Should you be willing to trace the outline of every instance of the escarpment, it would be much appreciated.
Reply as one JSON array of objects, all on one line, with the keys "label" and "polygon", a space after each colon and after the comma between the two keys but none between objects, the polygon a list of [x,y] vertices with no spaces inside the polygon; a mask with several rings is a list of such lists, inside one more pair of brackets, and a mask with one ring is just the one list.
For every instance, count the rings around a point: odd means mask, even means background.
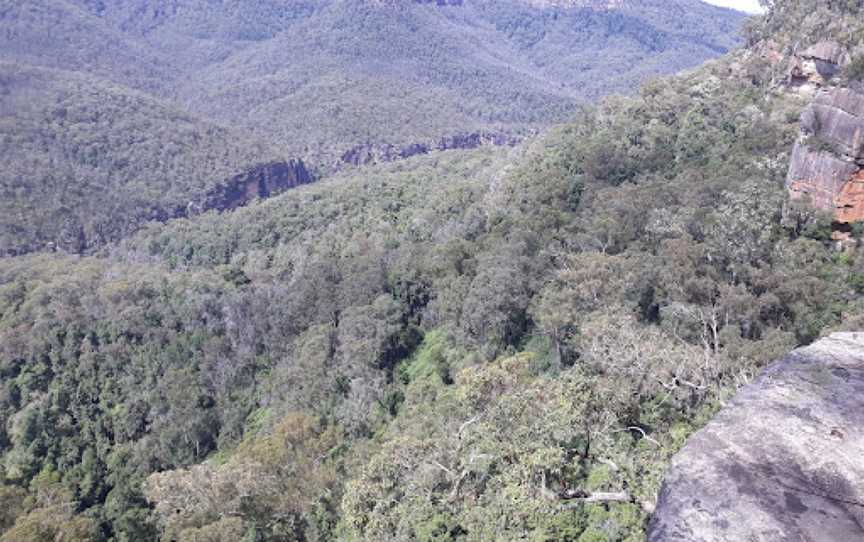
[{"label": "escarpment", "polygon": [[790,63],[789,74],[789,83],[796,86],[809,85],[820,86],[826,84],[839,73],[841,69],[849,60],[848,54],[840,44],[832,41],[822,41],[793,56]]},{"label": "escarpment", "polygon": [[864,198],[860,195],[864,168],[864,94],[856,90],[829,85],[848,59],[848,55],[837,43],[823,42],[808,49],[794,58],[789,78],[790,84],[802,87],[811,86],[815,95],[801,116],[801,134],[793,150],[786,181],[788,192],[793,199],[808,198],[815,207],[832,213],[837,224],[842,226],[864,219]]},{"label": "escarpment", "polygon": [[836,202],[838,221],[845,224],[849,224],[860,221],[864,221],[864,170],[859,170],[851,180],[845,183],[841,190]]},{"label": "escarpment", "polygon": [[743,389],[707,426],[693,436],[675,458],[665,480],[649,530],[648,542],[685,541],[708,542],[804,540],[814,542],[864,540],[864,434],[860,422],[864,417],[864,333],[838,333],[794,352],[770,366],[759,379]]},{"label": "escarpment", "polygon": [[209,192],[198,201],[189,202],[185,210],[178,210],[172,218],[214,210],[222,211],[235,209],[245,205],[256,199],[262,199],[276,195],[288,189],[312,182],[313,177],[306,167],[302,160],[291,160],[286,162],[282,161],[269,163],[256,166],[231,178],[224,183]]},{"label": "escarpment", "polygon": [[267,162],[251,167],[236,175],[216,184],[213,188],[189,201],[166,205],[137,205],[136,210],[123,216],[107,216],[95,221],[88,221],[86,216],[66,207],[55,215],[56,229],[34,232],[32,242],[9,247],[0,246],[0,256],[14,256],[40,250],[59,251],[74,254],[89,254],[107,244],[118,241],[135,233],[147,222],[166,222],[173,219],[194,216],[211,210],[226,211],[247,205],[254,200],[272,197],[289,189],[315,181],[314,177],[301,160]]}]

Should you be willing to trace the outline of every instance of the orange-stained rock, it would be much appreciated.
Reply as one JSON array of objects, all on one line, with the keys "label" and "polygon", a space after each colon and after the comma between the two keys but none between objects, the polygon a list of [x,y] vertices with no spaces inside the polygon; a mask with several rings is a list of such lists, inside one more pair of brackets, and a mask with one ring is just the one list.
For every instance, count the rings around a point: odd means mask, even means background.
[{"label": "orange-stained rock", "polygon": [[864,170],[858,172],[855,176],[844,185],[835,200],[835,213],[836,221],[842,223],[851,223],[860,221],[864,221]]},{"label": "orange-stained rock", "polygon": [[855,164],[841,159],[829,152],[813,150],[803,143],[799,141],[795,146],[792,154],[786,184],[792,198],[809,197],[814,207],[828,211],[832,211],[835,207],[835,201],[845,184],[858,170]]},{"label": "orange-stained rock", "polygon": [[[830,88],[818,92],[812,102],[803,112],[801,118],[801,136],[793,148],[785,185],[792,199],[806,198],[817,208],[833,213],[836,225],[846,225],[864,220],[864,93],[844,88]],[[807,51],[809,55],[835,58],[837,52],[829,42]]]}]

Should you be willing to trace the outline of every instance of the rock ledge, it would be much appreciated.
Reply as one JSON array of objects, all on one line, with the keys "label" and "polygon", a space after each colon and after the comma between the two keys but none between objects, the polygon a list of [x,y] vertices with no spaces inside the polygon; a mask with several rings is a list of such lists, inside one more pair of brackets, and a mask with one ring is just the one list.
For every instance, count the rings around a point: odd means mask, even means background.
[{"label": "rock ledge", "polygon": [[695,542],[781,541],[824,542],[864,540],[864,333],[839,333],[793,352],[770,366],[760,378],[740,391],[712,422],[694,435],[675,458],[668,472],[649,529],[648,542],[682,541]]}]

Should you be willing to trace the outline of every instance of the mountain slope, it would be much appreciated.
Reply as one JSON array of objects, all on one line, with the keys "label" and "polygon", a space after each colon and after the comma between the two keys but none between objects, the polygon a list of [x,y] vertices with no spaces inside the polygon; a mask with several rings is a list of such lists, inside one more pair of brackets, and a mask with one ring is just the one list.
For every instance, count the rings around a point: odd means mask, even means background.
[{"label": "mountain slope", "polygon": [[[237,165],[275,152],[232,129],[218,127],[141,93],[84,75],[10,64],[3,79],[4,144],[78,175],[47,201],[74,195],[82,219],[97,215],[140,174],[162,171],[128,194],[188,210],[179,219],[151,224],[88,256],[33,254],[0,259],[0,540],[120,541],[484,541],[489,540],[642,541],[666,465],[685,440],[768,361],[831,330],[864,325],[864,253],[835,251],[830,218],[790,199],[784,184],[809,95],[788,76],[789,56],[829,38],[851,57],[861,56],[864,4],[781,0],[769,16],[751,24],[748,47],[686,73],[648,82],[632,97],[611,98],[579,110],[571,121],[521,145],[435,153],[341,172],[233,212],[199,212],[185,200],[210,194]],[[330,54],[298,63],[312,80],[331,68],[343,70],[345,82],[366,76],[367,92],[402,92],[398,84],[417,83],[416,99],[437,91],[469,92],[471,79],[447,78],[463,68],[456,60],[423,77],[415,70],[431,64],[423,44],[397,52],[386,41],[369,45],[339,34],[315,37]],[[293,24],[291,14],[265,33],[236,35],[216,20],[175,60],[218,83],[241,70],[279,71],[276,43],[295,43],[278,29]],[[464,34],[457,16],[469,15],[479,37],[495,32],[461,7],[371,1],[366,6],[316,3],[297,17],[328,17],[375,36],[383,20],[405,24],[400,44],[420,20]],[[208,20],[214,1],[189,14],[181,1],[127,3],[92,1],[93,11],[143,44]],[[537,76],[527,63],[499,63],[522,45],[483,49],[472,52],[453,42],[454,54],[479,55],[488,85],[519,69],[530,102]],[[617,32],[635,28],[605,2],[558,7],[538,1],[528,14],[549,13],[550,25],[569,16],[606,21]],[[544,121],[547,111],[506,113],[508,102],[486,111],[482,94],[479,109],[508,129]],[[28,205],[26,171],[12,152],[9,200]],[[73,190],[92,175],[112,190],[90,208]],[[124,134],[139,135],[143,152],[130,174],[114,160],[135,149]],[[218,40],[232,70],[215,69],[206,41]],[[659,1],[614,3],[663,18]],[[344,67],[355,49],[384,65]],[[232,57],[274,64],[234,67]],[[416,26],[416,35],[436,41],[436,31]],[[477,3],[470,9],[498,13],[494,3]],[[851,244],[861,246],[861,229],[851,229]],[[22,220],[34,220],[45,206],[26,211]],[[496,101],[513,89],[489,88]],[[398,100],[380,110],[402,112]],[[281,78],[271,96],[282,96]]]},{"label": "mountain slope", "polygon": [[614,7],[580,2],[557,6],[515,0],[455,2],[364,2],[353,0],[218,2],[163,0],[38,0],[1,6],[0,59],[5,90],[0,105],[3,126],[0,255],[52,248],[85,253],[132,233],[146,220],[163,220],[210,208],[230,208],[312,179],[300,158],[320,172],[449,149],[513,144],[573,115],[580,103],[611,91],[632,90],[642,78],[694,65],[733,46],[740,14],[707,6],[694,0],[619,2]]},{"label": "mountain slope", "polygon": [[[329,165],[357,145],[411,145],[478,131],[523,134],[569,117],[581,101],[617,91],[629,91],[647,76],[691,67],[734,46],[741,14],[689,0],[670,2],[643,0],[617,3],[613,9],[583,3],[555,6],[518,0],[447,2],[374,2],[339,0],[276,2],[261,0],[245,4],[154,0],[132,2],[39,0],[30,8],[19,7],[3,16],[10,29],[1,58],[107,75],[102,65],[118,65],[116,81],[167,96],[196,113],[272,140],[284,153]],[[53,13],[62,8],[79,23],[69,30],[61,25],[53,42],[32,37],[54,19],[40,12]],[[119,48],[103,48],[98,40],[78,45],[82,58],[70,58],[62,41],[75,40],[82,28],[88,34],[116,37]],[[155,87],[148,78],[157,68],[170,88]],[[128,57],[136,50],[142,50],[139,63]],[[24,42],[43,46],[21,49]]]},{"label": "mountain slope", "polygon": [[[248,182],[244,175],[263,165],[283,162],[277,153],[260,142],[196,118],[148,96],[95,78],[67,72],[0,63],[0,142],[0,254],[15,254],[52,246],[71,252],[87,251],[130,234],[148,220],[161,220],[186,215],[190,205],[197,208],[234,208],[240,201],[224,201],[230,184]],[[285,171],[268,170],[269,193],[309,180],[308,174],[287,163]],[[246,199],[245,187],[234,200]]]},{"label": "mountain slope", "polygon": [[82,6],[66,0],[35,0],[26,2],[7,1],[0,5],[0,24],[4,30],[0,34],[0,61],[9,61],[75,71],[81,71],[150,92],[163,89],[166,82],[177,76],[170,67],[166,57],[118,29],[114,28]]},{"label": "mountain slope", "polygon": [[[227,120],[285,142],[289,134],[300,132],[309,136],[303,148],[289,147],[293,153],[324,153],[319,160],[333,160],[333,149],[343,151],[360,144],[411,144],[463,133],[485,130],[519,132],[567,119],[579,101],[615,91],[632,89],[641,77],[691,66],[732,46],[737,15],[719,10],[709,14],[722,19],[727,31],[713,41],[655,28],[638,10],[609,12],[586,9],[554,9],[529,7],[517,2],[469,2],[448,6],[390,3],[331,2],[307,18],[300,19],[270,40],[262,41],[204,70],[179,95],[205,115],[222,118],[229,102],[237,108]],[[701,15],[690,5],[678,15],[695,23]],[[254,89],[259,92],[254,103],[243,99]]]}]

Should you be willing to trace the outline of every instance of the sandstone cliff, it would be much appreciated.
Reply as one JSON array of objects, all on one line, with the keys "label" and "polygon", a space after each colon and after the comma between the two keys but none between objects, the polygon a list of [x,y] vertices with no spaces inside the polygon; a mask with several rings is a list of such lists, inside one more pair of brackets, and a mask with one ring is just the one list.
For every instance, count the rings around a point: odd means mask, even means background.
[{"label": "sandstone cliff", "polygon": [[822,41],[793,56],[790,66],[789,75],[790,83],[801,85],[823,85],[828,83],[848,61],[848,54],[838,43],[829,41]]},{"label": "sandstone cliff", "polygon": [[260,165],[252,168],[227,180],[217,188],[209,192],[199,201],[189,203],[186,208],[186,212],[178,211],[175,215],[195,214],[209,210],[230,210],[246,205],[255,199],[263,199],[297,186],[311,182],[313,179],[302,160],[291,160],[287,162],[274,162]]},{"label": "sandstone cliff", "polygon": [[122,220],[109,218],[97,223],[91,228],[85,229],[82,217],[69,209],[64,209],[54,217],[60,226],[54,234],[44,239],[42,246],[34,246],[28,250],[0,252],[0,256],[13,256],[42,248],[76,254],[90,253],[102,246],[133,234],[146,222],[165,222],[173,219],[193,216],[211,210],[223,211],[235,209],[248,204],[254,200],[270,197],[300,185],[313,182],[314,178],[301,160],[271,162],[254,166],[232,177],[225,179],[207,192],[186,203],[167,206],[139,207],[137,213],[125,215]]},{"label": "sandstone cliff", "polygon": [[864,333],[839,333],[796,351],[770,366],[759,379],[739,392],[711,423],[691,438],[674,460],[665,480],[649,530],[648,542],[684,541],[691,542],[785,541],[832,542],[864,540],[864,431],[860,422],[864,417]]},{"label": "sandstone cliff", "polygon": [[814,207],[831,212],[839,226],[864,219],[864,200],[861,196],[862,169],[864,165],[864,95],[854,90],[830,85],[848,59],[848,53],[835,42],[822,42],[793,57],[788,83],[815,95],[801,116],[801,135],[793,150],[786,182],[791,198],[809,197]]}]

